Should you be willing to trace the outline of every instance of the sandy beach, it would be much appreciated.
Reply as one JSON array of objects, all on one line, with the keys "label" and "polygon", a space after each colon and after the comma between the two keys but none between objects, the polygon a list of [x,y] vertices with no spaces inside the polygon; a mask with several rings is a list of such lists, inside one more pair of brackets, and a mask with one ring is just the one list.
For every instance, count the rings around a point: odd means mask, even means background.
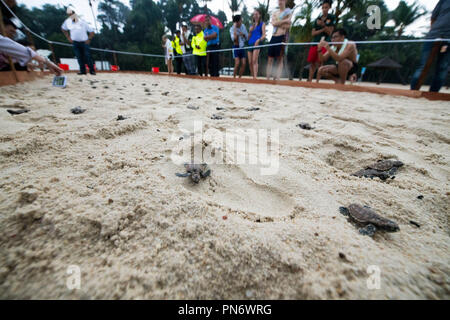
[{"label": "sandy beach", "polygon": [[[0,87],[0,298],[56,299],[450,299],[450,164],[450,102],[353,92],[186,79],[122,73],[80,77],[69,73],[69,86],[64,89],[51,87],[51,77],[13,86]],[[279,130],[279,166],[276,174],[262,175],[258,165],[232,163],[210,164],[212,175],[196,185],[174,175],[185,170],[171,158],[178,145],[188,142],[196,120],[201,121],[203,130],[213,129],[217,132],[266,129]],[[394,233],[378,232],[373,237],[363,236],[338,210],[352,203],[367,205],[383,216],[398,223],[400,231]],[[397,159],[404,163],[394,178],[386,181],[350,176],[356,171],[380,159]],[[193,141],[196,146],[210,147],[230,157],[231,150],[221,150],[217,137],[207,136]],[[81,272],[80,289],[68,289],[69,266],[78,266]],[[379,289],[368,287],[369,270],[379,270]],[[30,113],[12,116],[5,109],[30,108]],[[305,131],[295,125],[301,122],[310,123],[314,129]],[[79,105],[86,113],[75,115],[69,110]],[[118,114],[127,118],[117,122]],[[212,120],[214,114],[223,119]]]}]

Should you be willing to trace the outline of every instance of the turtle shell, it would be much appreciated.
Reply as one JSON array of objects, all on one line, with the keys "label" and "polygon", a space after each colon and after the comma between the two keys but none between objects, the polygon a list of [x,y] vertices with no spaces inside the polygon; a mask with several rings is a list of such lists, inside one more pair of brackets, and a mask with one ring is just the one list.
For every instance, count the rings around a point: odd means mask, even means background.
[{"label": "turtle shell", "polygon": [[403,166],[403,163],[399,161],[391,160],[384,160],[374,163],[367,168],[372,169],[373,169],[381,171],[387,171],[393,168],[394,167],[399,167]]},{"label": "turtle shell", "polygon": [[186,163],[185,165],[186,171],[190,173],[199,172],[203,172],[207,167],[207,165],[205,164],[200,164]]},{"label": "turtle shell", "polygon": [[357,222],[363,224],[372,224],[378,227],[391,231],[398,231],[399,229],[398,225],[394,222],[379,215],[375,211],[368,207],[362,206],[358,204],[351,204],[348,208],[351,218]]},{"label": "turtle shell", "polygon": [[367,207],[364,207],[358,204],[352,204],[348,207],[350,216],[355,220],[360,223],[372,223],[377,220],[379,216],[371,209]]}]

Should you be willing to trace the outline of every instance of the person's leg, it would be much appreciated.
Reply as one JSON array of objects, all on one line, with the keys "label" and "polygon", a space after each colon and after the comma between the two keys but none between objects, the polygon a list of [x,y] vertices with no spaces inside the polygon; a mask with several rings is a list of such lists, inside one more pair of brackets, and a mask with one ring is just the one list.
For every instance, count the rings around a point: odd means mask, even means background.
[{"label": "person's leg", "polygon": [[340,79],[336,76],[338,75],[338,70],[336,65],[327,65],[319,68],[317,74],[317,82],[318,84],[322,77],[326,79],[331,79],[336,82]]},{"label": "person's leg", "polygon": [[[213,52],[211,56],[212,63],[211,68],[211,76],[213,77],[217,77],[217,52]],[[216,50],[216,48],[213,49]]]},{"label": "person's leg", "polygon": [[275,76],[275,80],[280,80],[281,78],[284,62],[284,54],[282,54],[276,59],[277,67],[277,71]]},{"label": "person's leg", "polygon": [[87,63],[91,74],[95,74],[95,70],[93,60],[90,53],[90,46],[87,44],[85,44],[83,45],[84,49],[84,55],[86,62]]},{"label": "person's leg", "polygon": [[180,55],[176,55],[175,58],[176,73],[179,74],[181,74],[182,68],[182,60],[180,59]]},{"label": "person's leg", "polygon": [[[310,65],[309,71],[308,82],[312,82],[315,73],[319,67],[318,62],[318,50],[317,46],[311,46],[309,49],[307,60],[307,61]],[[303,69],[299,72],[302,73]]]},{"label": "person's leg", "polygon": [[318,64],[314,62],[315,63],[311,63],[310,66],[309,73],[308,82],[312,82],[312,81],[314,77],[314,75],[318,68]]},{"label": "person's leg", "polygon": [[86,69],[80,46],[79,45],[77,42],[74,42],[73,45],[74,52],[79,64],[80,73],[85,74],[86,74]]},{"label": "person's leg", "polygon": [[259,56],[260,50],[258,49],[253,51],[253,55],[252,59],[253,65],[253,78],[257,80],[259,68]]},{"label": "person's leg", "polygon": [[201,59],[202,69],[204,76],[208,77],[207,61],[207,56],[202,56]]},{"label": "person's leg", "polygon": [[267,63],[266,76],[267,80],[270,80],[270,78],[272,74],[272,67],[274,58],[269,56],[268,59]]},{"label": "person's leg", "polygon": [[[219,77],[220,61],[220,59],[219,52],[215,52],[215,63],[214,65],[215,69],[214,71],[215,77]],[[219,50],[221,48],[218,46],[219,45],[215,46],[215,50]]]},{"label": "person's leg", "polygon": [[172,74],[173,73],[173,69],[172,58],[169,58],[168,61],[168,70],[169,74]]},{"label": "person's leg", "polygon": [[233,74],[233,78],[237,78],[236,77],[238,70],[240,61],[239,57],[236,56],[236,52],[234,51],[233,50],[234,62],[234,67]]},{"label": "person's leg", "polygon": [[241,57],[241,67],[239,75],[239,78],[242,78],[244,71],[245,73],[246,63],[246,59],[244,54],[242,59]]},{"label": "person's leg", "polygon": [[445,82],[446,78],[447,78],[449,62],[449,57],[448,52],[449,50],[448,47],[445,53],[440,53],[438,54],[438,58],[436,63],[436,67],[433,78],[432,83],[430,88],[430,92],[439,92]]},{"label": "person's leg", "polygon": [[198,75],[202,76],[201,63],[200,56],[197,55],[195,56],[197,69]]},{"label": "person's leg", "polygon": [[191,72],[189,66],[189,62],[187,61],[188,57],[187,56],[186,58],[184,53],[182,60],[183,60],[184,69],[186,72],[186,74],[190,74]]},{"label": "person's leg", "polygon": [[347,59],[344,60],[338,63],[338,69],[339,79],[338,83],[343,84],[345,84],[350,70],[353,66],[353,62]]},{"label": "person's leg", "polygon": [[[205,65],[206,71],[206,77],[208,77],[210,71],[211,57],[211,53],[207,53],[206,60],[206,67]],[[209,46],[207,49],[208,50],[210,50]]]},{"label": "person's leg", "polygon": [[196,73],[196,68],[195,57],[191,54],[193,53],[188,53],[192,55],[188,57],[190,67],[190,71],[192,75],[195,75]]},{"label": "person's leg", "polygon": [[253,78],[255,78],[253,72],[253,51],[248,51],[247,54],[248,61],[249,65],[250,73]]},{"label": "person's leg", "polygon": [[423,71],[428,60],[428,59],[433,47],[433,43],[431,42],[425,42],[422,49],[422,54],[419,65],[418,69],[415,72],[412,78],[411,85],[411,90],[415,90],[415,88]]}]

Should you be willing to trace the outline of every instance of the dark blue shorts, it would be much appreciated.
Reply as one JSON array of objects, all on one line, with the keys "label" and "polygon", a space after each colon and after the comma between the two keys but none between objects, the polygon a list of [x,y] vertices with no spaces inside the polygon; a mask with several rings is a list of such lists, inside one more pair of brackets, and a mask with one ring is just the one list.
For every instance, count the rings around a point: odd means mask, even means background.
[{"label": "dark blue shorts", "polygon": [[233,57],[234,59],[238,58],[243,59],[241,58],[246,58],[245,53],[245,49],[239,49],[239,47],[237,46],[233,46]]},{"label": "dark blue shorts", "polygon": [[[283,47],[284,46],[280,44],[285,41],[285,35],[280,35],[282,36],[272,36],[270,43],[270,44],[274,44],[274,46],[270,46],[268,50],[268,56],[273,58],[277,58],[281,56]],[[281,45],[276,45],[279,44]]]}]

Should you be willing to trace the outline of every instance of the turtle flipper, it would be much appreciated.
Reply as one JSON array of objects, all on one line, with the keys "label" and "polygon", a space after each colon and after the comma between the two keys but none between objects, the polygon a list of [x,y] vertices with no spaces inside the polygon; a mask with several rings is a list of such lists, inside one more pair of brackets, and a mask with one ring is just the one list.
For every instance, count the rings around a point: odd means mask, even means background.
[{"label": "turtle flipper", "polygon": [[209,169],[206,171],[201,173],[202,178],[206,178],[206,177],[210,176],[211,172],[211,170]]},{"label": "turtle flipper", "polygon": [[359,229],[359,233],[363,235],[366,235],[372,237],[375,233],[377,229],[376,228],[373,224],[368,224],[366,227]]},{"label": "turtle flipper", "polygon": [[388,174],[391,176],[393,176],[397,173],[398,169],[398,167],[393,167],[393,168],[389,170]]},{"label": "turtle flipper", "polygon": [[190,173],[186,173],[182,174],[180,173],[176,173],[176,176],[179,177],[186,178],[184,177],[188,177],[192,174]]},{"label": "turtle flipper", "polygon": [[349,216],[350,213],[349,212],[348,208],[344,207],[339,207],[339,212],[345,216]]}]

